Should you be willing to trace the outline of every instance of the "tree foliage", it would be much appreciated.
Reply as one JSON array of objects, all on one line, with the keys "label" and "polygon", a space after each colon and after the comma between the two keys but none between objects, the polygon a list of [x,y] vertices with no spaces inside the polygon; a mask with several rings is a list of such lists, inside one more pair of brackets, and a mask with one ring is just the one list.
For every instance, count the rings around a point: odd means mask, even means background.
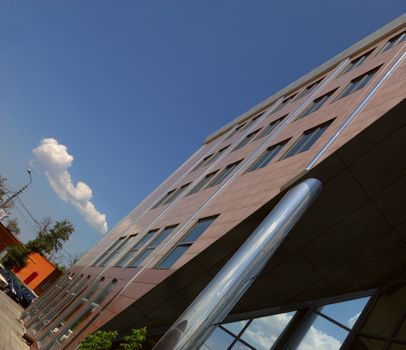
[{"label": "tree foliage", "polygon": [[45,219],[40,226],[36,239],[30,241],[26,244],[15,245],[8,248],[6,256],[2,260],[5,265],[9,268],[16,267],[25,267],[27,263],[27,256],[34,252],[51,257],[55,253],[63,247],[63,243],[67,240],[74,231],[73,225],[67,220],[53,222],[49,219]]},{"label": "tree foliage", "polygon": [[[118,335],[118,331],[97,331],[94,333],[89,335],[80,343],[79,348],[81,350],[108,350],[112,348],[114,341]],[[127,350],[138,350],[142,349],[142,344],[146,339],[147,332],[147,328],[145,327],[140,329],[132,329],[130,336],[125,336],[120,344],[120,349]]]},{"label": "tree foliage", "polygon": [[7,252],[6,256],[2,259],[2,262],[6,268],[12,269],[14,267],[18,268],[22,268],[26,266],[27,264],[27,257],[30,253],[30,252],[27,247],[23,244],[14,244],[16,245],[11,245],[7,247]]},{"label": "tree foliage", "polygon": [[128,336],[123,337],[123,341],[120,345],[121,349],[126,350],[137,350],[142,349],[142,344],[146,339],[147,331],[147,327],[142,327],[144,328],[137,329],[133,329],[131,330],[131,334]]},{"label": "tree foliage", "polygon": [[16,235],[20,234],[20,229],[18,223],[16,219],[9,219],[6,226],[8,230],[12,232],[15,236]]},{"label": "tree foliage", "polygon": [[114,339],[117,337],[118,333],[117,331],[97,331],[94,333],[89,335],[80,343],[79,348],[81,350],[107,350],[111,349]]},{"label": "tree foliage", "polygon": [[70,235],[74,232],[74,228],[72,224],[67,220],[57,221],[54,223],[48,218],[41,223],[37,236],[34,240],[28,242],[27,245],[28,249],[32,252],[37,252],[46,255],[50,256],[59,251],[63,247],[63,243],[69,239]]}]

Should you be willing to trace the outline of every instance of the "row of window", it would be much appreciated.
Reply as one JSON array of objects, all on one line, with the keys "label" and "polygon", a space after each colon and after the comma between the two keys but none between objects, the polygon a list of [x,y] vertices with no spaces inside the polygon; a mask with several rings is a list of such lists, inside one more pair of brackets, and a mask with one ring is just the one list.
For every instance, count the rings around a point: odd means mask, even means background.
[{"label": "row of window", "polygon": [[[116,263],[115,267],[138,267],[167,236],[175,229],[177,225],[172,225],[162,230],[160,233],[158,229],[148,231],[140,240],[136,242],[120,260]],[[173,249],[172,253],[160,263],[156,267],[165,268],[169,268],[193,243],[215,218],[206,218],[198,221]],[[306,151],[316,142],[327,129],[333,121],[331,120],[316,127],[305,131],[291,147],[285,153],[280,159],[281,160]],[[121,252],[125,250],[129,244],[138,235],[132,235],[127,237],[121,237],[111,246],[94,262],[93,266],[105,266],[111,261]],[[208,174],[195,186],[189,194],[194,193],[204,188],[208,188],[215,185],[219,184],[231,174],[241,161],[239,161],[228,166],[220,172],[219,171]],[[286,140],[268,148],[251,166],[247,171],[248,172],[265,167],[275,158],[288,142],[290,140]],[[149,240],[148,246],[144,247]]]},{"label": "row of window", "polygon": [[[298,100],[314,91],[321,82],[323,80],[321,79],[304,88],[301,92],[290,96],[286,98],[278,105],[272,110],[272,113],[275,113],[284,108],[287,104]],[[343,71],[340,75],[343,75],[362,65],[366,60],[370,56],[374,50],[371,50],[366,53],[352,60]],[[386,51],[402,42],[406,40],[406,32],[404,32],[390,39],[383,47],[380,52]],[[314,107],[309,107],[305,114],[300,117],[303,117],[319,109],[329,96],[324,95],[314,101]],[[230,138],[239,132],[246,129],[252,122],[258,118],[258,116],[251,120],[240,125],[226,138]],[[337,100],[344,97],[350,93],[341,93]],[[350,85],[354,85],[353,80],[345,90],[347,91],[352,89]],[[367,80],[364,85],[355,90],[352,90],[352,92],[357,90],[366,85]],[[335,92],[335,90],[327,94],[331,95]]]},{"label": "row of window", "polygon": [[[178,225],[171,225],[159,232],[160,229],[150,230],[125,253],[115,265],[117,267],[138,267],[153,251],[156,248],[170,235],[177,226]],[[203,218],[197,221],[163,259],[158,263],[156,267],[161,268],[170,268],[179,258],[205,231],[218,216],[213,216],[211,217]],[[93,264],[93,266],[104,266],[114,258],[118,253],[123,252],[128,245],[124,245],[123,242],[133,241],[136,235],[132,235],[127,237],[122,237],[117,241],[101,255],[106,258],[103,260],[97,259]]]},{"label": "row of window", "polygon": [[[309,130],[305,131],[299,139],[295,143],[280,159],[281,160],[306,151],[314,144],[331,123],[333,121],[330,121]],[[242,160],[229,165],[221,171],[217,170],[206,175],[196,184],[186,196],[193,194],[205,189],[212,187],[221,183],[235,170]],[[290,140],[286,140],[278,144],[270,147],[251,165],[248,171],[252,171],[266,166],[279,152],[288,142]],[[251,141],[256,136],[255,140],[268,134],[281,122],[283,118],[280,118],[264,128],[263,132],[259,133],[259,130],[258,130],[246,136],[244,145]],[[179,190],[183,191],[184,188],[189,186],[190,182],[186,185],[184,185],[177,190],[172,190],[162,197],[153,207],[154,208],[169,203],[168,196],[170,197]],[[240,148],[239,143],[233,151]]]}]

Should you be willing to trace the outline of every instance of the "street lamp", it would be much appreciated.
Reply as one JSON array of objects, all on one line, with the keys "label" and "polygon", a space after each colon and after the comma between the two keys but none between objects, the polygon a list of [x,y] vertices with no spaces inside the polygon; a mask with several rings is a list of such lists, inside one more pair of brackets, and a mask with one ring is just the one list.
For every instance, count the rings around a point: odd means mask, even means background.
[{"label": "street lamp", "polygon": [[8,203],[13,199],[24,191],[32,182],[31,169],[27,169],[27,170],[29,177],[29,183],[28,183],[21,188],[21,189],[16,192],[11,196],[3,203],[1,204],[0,209],[3,208],[5,208]]}]

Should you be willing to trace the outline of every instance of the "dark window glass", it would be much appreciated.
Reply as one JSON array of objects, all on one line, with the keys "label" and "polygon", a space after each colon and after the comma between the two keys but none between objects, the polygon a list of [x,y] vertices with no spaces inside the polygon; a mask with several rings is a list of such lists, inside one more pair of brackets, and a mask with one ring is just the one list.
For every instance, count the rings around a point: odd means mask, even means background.
[{"label": "dark window glass", "polygon": [[143,247],[146,242],[150,240],[153,235],[157,232],[158,232],[158,228],[154,230],[148,231],[138,242],[134,244],[132,248],[119,260],[115,266],[120,267],[125,266],[126,263],[139,252],[139,249]]},{"label": "dark window glass", "polygon": [[182,194],[190,184],[191,183],[189,183],[182,186],[174,192],[173,191],[172,195],[163,202],[162,205],[165,205],[171,202],[172,202]]},{"label": "dark window glass", "polygon": [[239,130],[240,132],[246,129],[250,126],[258,119],[264,114],[262,113],[257,116],[253,118],[244,124]]},{"label": "dark window glass", "polygon": [[144,261],[161,242],[175,229],[177,225],[175,225],[167,227],[158,234],[147,246],[144,251],[131,262],[128,266],[129,267],[138,267],[142,261]]},{"label": "dark window glass", "polygon": [[130,267],[138,267],[143,260],[145,259],[152,253],[153,249],[146,248],[135,260],[134,260],[127,266]]},{"label": "dark window glass", "polygon": [[213,222],[218,216],[214,216],[212,217],[204,218],[199,220],[186,234],[176,245],[171,251],[156,267],[163,268],[170,268],[198,238],[202,235],[205,231]]},{"label": "dark window glass", "polygon": [[378,67],[352,80],[347,86],[340,94],[337,98],[337,100],[338,100],[353,93],[354,92],[359,90],[365,86],[379,69],[381,67]]},{"label": "dark window glass", "polygon": [[259,133],[255,139],[256,140],[257,140],[265,136],[270,134],[280,123],[287,115],[284,116],[274,121],[269,124]]},{"label": "dark window glass", "polygon": [[314,100],[311,105],[310,105],[296,118],[299,119],[303,118],[320,109],[334,93],[337,90],[335,89],[323,95]]},{"label": "dark window glass", "polygon": [[259,129],[249,134],[241,141],[236,146],[233,150],[234,151],[235,151],[243,147],[251,141],[259,131]]},{"label": "dark window glass", "polygon": [[372,50],[363,55],[351,61],[345,69],[343,70],[342,75],[358,67],[364,63],[364,62],[372,52]]},{"label": "dark window glass", "polygon": [[93,264],[93,266],[98,266],[99,263],[106,258],[106,255],[108,255],[121,243],[122,243],[125,238],[126,237],[121,237],[115,242],[102,254],[96,260]]},{"label": "dark window glass", "polygon": [[234,169],[238,166],[241,161],[239,161],[229,165],[224,169],[212,180],[207,187],[208,188],[216,185],[221,183],[224,179],[228,177],[229,173],[230,175]]},{"label": "dark window glass", "polygon": [[208,162],[210,161],[210,159],[213,155],[213,153],[203,158],[191,171],[194,171],[202,167]]},{"label": "dark window glass", "polygon": [[293,100],[296,95],[292,95],[294,96],[291,96],[283,100],[272,112],[273,113],[274,113],[282,109],[283,108]]},{"label": "dark window glass", "polygon": [[325,131],[330,125],[333,122],[331,121],[328,122],[311,129],[304,132],[303,134],[291,147],[281,158],[281,160],[287,158],[296,154],[304,152],[311,148],[311,147],[319,138]]},{"label": "dark window glass", "polygon": [[209,164],[213,162],[219,158],[230,145],[228,145],[226,146],[218,151],[218,152],[214,154],[214,156],[210,159],[209,160],[205,165]]},{"label": "dark window glass", "polygon": [[186,195],[190,195],[195,193],[199,191],[215,176],[218,171],[215,171],[215,172],[208,174]]},{"label": "dark window glass", "polygon": [[189,247],[189,245],[177,245],[174,250],[172,250],[170,254],[160,263],[158,267],[161,268],[169,268],[186,252]]},{"label": "dark window glass", "polygon": [[303,90],[299,93],[295,99],[296,100],[297,100],[309,94],[316,89],[316,87],[320,84],[321,80],[318,81],[308,86]]},{"label": "dark window glass", "polygon": [[163,203],[175,193],[176,189],[174,189],[170,191],[163,196],[152,208],[153,209],[154,209],[162,205],[162,203]]},{"label": "dark window glass", "polygon": [[180,241],[180,242],[184,243],[188,243],[196,241],[203,233],[212,223],[217,217],[216,215],[216,217],[212,217],[201,219],[196,223]]},{"label": "dark window glass", "polygon": [[118,255],[121,251],[125,249],[125,245],[127,245],[132,238],[136,236],[137,235],[132,235],[128,237],[127,237],[118,244],[112,252],[105,257],[105,259],[97,266],[105,266]]},{"label": "dark window glass", "polygon": [[240,124],[236,127],[234,131],[230,133],[230,134],[226,139],[226,140],[232,137],[239,132],[245,129],[247,123],[244,123]]},{"label": "dark window glass", "polygon": [[269,147],[253,164],[249,167],[248,172],[253,171],[257,169],[262,168],[269,164],[286,144],[289,141],[287,140],[276,145]]},{"label": "dark window glass", "polygon": [[385,45],[382,50],[382,52],[386,51],[400,43],[406,40],[406,32],[404,32],[390,39]]}]

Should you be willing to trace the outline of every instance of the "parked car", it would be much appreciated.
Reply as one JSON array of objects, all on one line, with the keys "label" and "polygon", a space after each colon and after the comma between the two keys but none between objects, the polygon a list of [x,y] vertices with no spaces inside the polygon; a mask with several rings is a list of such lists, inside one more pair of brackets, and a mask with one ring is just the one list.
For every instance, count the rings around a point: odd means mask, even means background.
[{"label": "parked car", "polygon": [[38,296],[30,289],[22,283],[14,273],[3,267],[0,267],[0,272],[5,278],[8,284],[6,289],[6,293],[13,299],[25,308],[29,306]]}]

